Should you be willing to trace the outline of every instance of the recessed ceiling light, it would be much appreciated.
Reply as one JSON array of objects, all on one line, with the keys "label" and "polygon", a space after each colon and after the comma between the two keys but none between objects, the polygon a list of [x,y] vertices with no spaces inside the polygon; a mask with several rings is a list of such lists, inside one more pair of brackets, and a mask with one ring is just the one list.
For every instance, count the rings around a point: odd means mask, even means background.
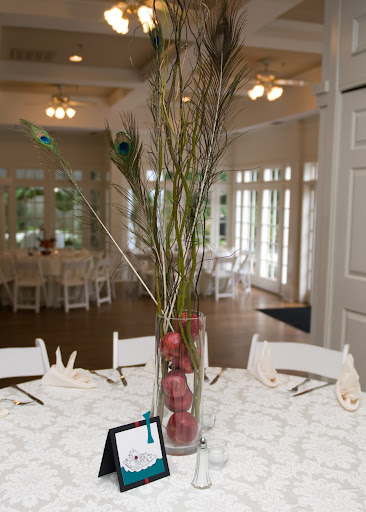
[{"label": "recessed ceiling light", "polygon": [[73,55],[69,57],[69,61],[74,62],[81,62],[83,60],[82,56],[76,54],[74,55]]}]

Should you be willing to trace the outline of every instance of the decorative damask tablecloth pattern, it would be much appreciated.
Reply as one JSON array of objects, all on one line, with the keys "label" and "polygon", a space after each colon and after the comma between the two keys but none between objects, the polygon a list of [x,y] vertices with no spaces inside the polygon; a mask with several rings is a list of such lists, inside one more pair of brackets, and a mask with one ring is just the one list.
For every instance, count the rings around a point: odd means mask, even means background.
[{"label": "decorative damask tablecloth pattern", "polygon": [[[108,429],[140,419],[151,406],[153,376],[140,368],[125,369],[128,386],[109,384],[98,377],[98,388],[88,390],[42,387],[39,380],[23,384],[23,388],[42,399],[46,405],[14,406],[5,402],[11,413],[0,421],[0,512],[160,512],[197,511],[224,512],[361,512],[366,510],[366,394],[358,411],[351,414],[340,407],[331,386],[293,399],[287,389],[299,382],[299,377],[280,376],[280,386],[274,389],[266,388],[246,371],[237,369],[226,371],[214,386],[205,385],[205,404],[214,406],[217,412],[216,424],[206,437],[213,435],[229,440],[230,458],[223,470],[210,470],[212,488],[199,491],[191,486],[197,456],[168,457],[171,476],[120,494],[116,474],[97,477]],[[0,397],[27,398],[11,388],[0,389]],[[211,379],[219,370],[211,368],[208,373]],[[110,370],[104,373],[117,378],[117,373]]]}]

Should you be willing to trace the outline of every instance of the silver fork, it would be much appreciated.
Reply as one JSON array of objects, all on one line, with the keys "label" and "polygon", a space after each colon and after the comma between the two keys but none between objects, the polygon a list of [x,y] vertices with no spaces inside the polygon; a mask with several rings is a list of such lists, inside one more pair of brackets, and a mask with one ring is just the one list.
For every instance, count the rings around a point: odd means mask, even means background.
[{"label": "silver fork", "polygon": [[0,401],[8,401],[12,402],[16,405],[25,405],[29,404],[34,403],[34,400],[25,402],[21,402],[14,399],[1,398]]},{"label": "silver fork", "polygon": [[309,378],[307,378],[305,379],[289,390],[291,392],[297,392],[299,388],[300,387],[304,384],[308,382],[310,382],[311,379]]},{"label": "silver fork", "polygon": [[107,380],[108,383],[111,383],[116,384],[120,382],[118,381],[116,381],[108,377],[93,370],[89,370],[90,372],[91,373],[103,378]]}]

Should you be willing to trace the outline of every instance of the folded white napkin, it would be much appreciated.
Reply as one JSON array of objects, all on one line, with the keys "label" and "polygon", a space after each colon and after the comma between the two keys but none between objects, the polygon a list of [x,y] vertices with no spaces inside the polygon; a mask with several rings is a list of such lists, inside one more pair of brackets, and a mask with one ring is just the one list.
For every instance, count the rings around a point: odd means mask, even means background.
[{"label": "folded white napkin", "polygon": [[91,376],[90,371],[79,368],[73,368],[77,352],[77,351],[72,352],[66,367],[63,365],[60,348],[58,346],[56,353],[56,364],[52,365],[46,374],[42,377],[42,385],[49,386],[59,386],[75,388],[95,388],[97,385],[95,381]]},{"label": "folded white napkin", "polygon": [[251,371],[252,374],[261,382],[265,385],[269,387],[276,387],[279,383],[276,370],[273,363],[273,360],[270,346],[267,341],[263,341],[263,348],[260,359],[257,362]]},{"label": "folded white napkin", "polygon": [[0,408],[0,418],[2,418],[8,415],[9,414],[9,410],[5,408]]},{"label": "folded white napkin", "polygon": [[336,383],[335,388],[336,395],[341,405],[348,411],[355,411],[359,406],[361,395],[361,389],[359,381],[359,376],[354,366],[354,360],[352,355],[349,353],[341,368],[339,377]]}]

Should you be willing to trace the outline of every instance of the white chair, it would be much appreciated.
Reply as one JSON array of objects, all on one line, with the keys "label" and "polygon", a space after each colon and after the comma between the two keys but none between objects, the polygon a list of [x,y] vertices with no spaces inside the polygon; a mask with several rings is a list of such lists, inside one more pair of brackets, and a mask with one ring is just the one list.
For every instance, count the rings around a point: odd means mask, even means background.
[{"label": "white chair", "polygon": [[[331,379],[337,379],[339,375],[341,366],[348,354],[349,350],[349,344],[344,345],[343,350],[338,351],[314,345],[290,342],[269,342],[273,358],[274,365],[277,370],[290,370],[309,373],[325,377]],[[253,368],[256,362],[260,359],[263,347],[263,341],[258,341],[259,335],[255,334],[252,339],[247,369]]]},{"label": "white chair", "polygon": [[[149,336],[124,339],[118,339],[118,332],[114,331],[113,334],[113,368],[117,368],[119,366],[133,366],[146,364],[155,353],[155,336]],[[204,368],[209,367],[208,342],[207,332],[205,338],[204,354],[203,358],[204,362]]]},{"label": "white chair", "polygon": [[89,311],[89,300],[88,281],[90,272],[91,258],[75,261],[64,261],[62,269],[62,274],[60,278],[56,279],[57,283],[62,287],[63,293],[63,299],[65,312],[69,312],[70,309],[79,308],[84,308]]},{"label": "white chair", "polygon": [[[14,263],[14,276],[15,274],[13,289],[13,311],[15,312],[19,309],[34,309],[37,314],[40,310],[40,306],[41,292],[42,290],[45,300],[46,305],[48,308],[48,299],[46,289],[46,280],[43,276],[42,270],[39,260],[33,260],[28,261],[22,260],[16,260]],[[34,294],[30,295],[28,292],[32,289],[34,289]]]},{"label": "white chair", "polygon": [[113,368],[130,366],[145,365],[155,353],[155,336],[148,336],[124,339],[118,339],[118,332],[113,332]]},{"label": "white chair", "polygon": [[[94,266],[93,271],[92,269],[90,280],[94,284],[95,294],[95,298],[97,303],[98,309],[102,303],[107,302],[111,305],[112,299],[111,289],[110,272],[110,261],[109,257],[104,257],[106,258],[99,259]],[[104,295],[101,295],[104,289]]]},{"label": "white chair", "polygon": [[36,338],[35,343],[35,347],[25,347],[3,348],[0,349],[0,378],[31,376],[35,376],[44,375],[49,370],[50,366],[46,347],[44,341],[40,338]]},{"label": "white chair", "polygon": [[229,297],[234,299],[235,297],[236,284],[235,281],[234,271],[237,255],[235,255],[220,258],[215,261],[214,273],[215,287],[215,300],[217,301],[221,298],[225,298]]},{"label": "white chair", "polygon": [[239,255],[236,262],[234,269],[234,274],[235,285],[236,287],[241,281],[243,290],[245,295],[251,292],[251,287],[251,253],[248,251],[240,251]]}]

